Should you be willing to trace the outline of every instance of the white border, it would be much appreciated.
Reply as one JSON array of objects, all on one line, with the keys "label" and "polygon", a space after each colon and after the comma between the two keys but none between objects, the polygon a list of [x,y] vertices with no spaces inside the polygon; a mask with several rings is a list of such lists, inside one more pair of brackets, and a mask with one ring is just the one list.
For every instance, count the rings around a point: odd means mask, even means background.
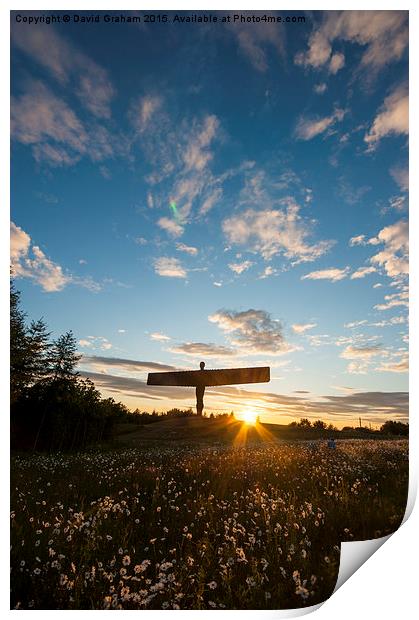
[{"label": "white border", "polygon": [[[342,586],[316,613],[316,618],[345,620],[358,615],[363,618],[377,617],[381,620],[398,618],[405,619],[416,617],[417,609],[416,594],[419,563],[413,546],[417,539],[419,513],[417,506],[408,520],[373,557]],[[23,1],[18,3],[8,0],[0,8],[0,53],[2,73],[1,85],[2,89],[0,127],[2,139],[1,160],[3,205],[9,204],[9,45],[9,10],[40,10],[33,2]],[[2,327],[2,351],[7,353],[1,357],[1,382],[3,425],[8,417],[7,393],[9,389],[7,343],[4,338],[8,323],[8,276],[9,254],[8,228],[9,211],[3,207],[0,212],[0,253],[3,270],[0,282],[0,323]],[[307,0],[297,7],[291,3],[283,4],[268,2],[262,7],[266,10],[352,10],[356,9],[405,10],[413,9],[413,2],[372,2],[360,1],[340,3],[327,0],[319,4]],[[162,9],[195,10],[199,9],[226,10],[226,5],[218,0],[211,2],[181,0],[175,3],[171,1],[138,3],[131,0],[125,0],[123,10]],[[412,452],[410,458],[411,481],[409,502],[411,511],[417,487],[418,458],[415,449],[419,444],[416,419],[417,413],[417,388],[412,381],[410,416]],[[411,244],[411,334],[410,351],[412,376],[416,376],[417,345],[416,340],[416,271],[419,259],[416,242]],[[8,589],[9,575],[8,565],[9,551],[8,537],[9,523],[8,510],[3,510],[1,515],[4,534],[1,538],[2,573],[0,583],[4,591],[1,599],[4,610],[10,614]],[[302,615],[296,609],[294,613],[232,610],[218,613],[230,618],[249,617],[260,617],[269,618]],[[84,2],[56,0],[52,2],[43,0],[42,10],[79,9],[87,10]],[[417,45],[415,39],[418,33],[416,11],[410,10],[410,51],[411,67],[415,64]],[[8,432],[4,431],[2,437],[4,444],[2,453],[7,460],[2,469],[3,497],[8,497]],[[416,148],[415,114],[411,114],[411,170],[418,170]],[[117,10],[114,2],[90,0],[88,10]],[[411,109],[416,110],[417,96],[417,79],[411,69],[410,82]],[[238,3],[232,3],[231,10],[257,9],[255,1],[243,0]],[[410,213],[411,240],[416,240],[417,218],[414,205]],[[411,204],[415,205],[416,192],[415,174],[411,174]],[[56,610],[31,612],[40,617],[51,614],[57,614]],[[163,612],[142,611],[148,618],[161,616]],[[182,616],[195,617],[196,611],[178,611]],[[199,612],[200,618],[214,612]],[[89,612],[78,610],[77,615]],[[75,612],[65,611],[69,615]]]}]

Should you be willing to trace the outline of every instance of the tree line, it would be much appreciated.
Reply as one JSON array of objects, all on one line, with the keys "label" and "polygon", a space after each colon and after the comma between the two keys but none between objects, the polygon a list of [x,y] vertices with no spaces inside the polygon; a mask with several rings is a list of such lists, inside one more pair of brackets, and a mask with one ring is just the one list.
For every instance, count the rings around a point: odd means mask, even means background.
[{"label": "tree line", "polygon": [[328,424],[322,420],[318,419],[313,422],[306,418],[302,418],[299,422],[295,421],[291,422],[288,426],[295,429],[328,431],[333,433],[340,432],[376,433],[386,435],[409,436],[409,425],[398,421],[389,420],[382,424],[379,430],[372,430],[369,428],[364,426],[356,427],[346,426],[339,430],[332,424]]},{"label": "tree line", "polygon": [[77,342],[71,330],[52,340],[46,323],[42,318],[28,323],[26,315],[21,308],[20,294],[11,279],[10,304],[10,388],[11,410],[11,444],[13,449],[54,450],[80,449],[92,442],[110,438],[114,422],[127,414],[127,409],[123,404],[115,402],[112,398],[103,399],[100,393],[89,379],[82,379],[76,368],[81,357],[77,352]]}]

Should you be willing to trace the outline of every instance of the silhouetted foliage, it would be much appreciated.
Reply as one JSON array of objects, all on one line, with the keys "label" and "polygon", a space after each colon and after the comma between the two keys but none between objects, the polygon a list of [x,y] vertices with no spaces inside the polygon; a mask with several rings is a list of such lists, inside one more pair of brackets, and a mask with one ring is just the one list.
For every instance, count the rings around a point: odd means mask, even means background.
[{"label": "silhouetted foliage", "polygon": [[20,293],[15,289],[13,281],[11,279],[10,292],[10,361],[11,403],[16,401],[30,383],[31,379],[31,373],[30,369],[31,361],[29,341],[29,337],[25,323],[25,315],[20,306]]},{"label": "silhouetted foliage", "polygon": [[[321,430],[326,430],[327,428],[327,424],[323,421],[319,419],[320,420],[316,420],[313,424],[313,428]],[[328,429],[331,430],[333,430],[333,426],[332,429]]]},{"label": "silhouetted foliage", "polygon": [[11,326],[10,360],[11,368],[11,440],[13,448],[24,449],[69,450],[82,448],[92,442],[110,438],[113,423],[126,415],[128,411],[124,405],[115,402],[112,398],[104,399],[89,379],[81,379],[76,369],[80,357],[77,353],[77,342],[71,330],[60,336],[54,341],[50,343],[50,334],[44,320],[32,321],[27,328],[25,321],[26,316],[20,308],[20,294],[11,282],[10,322]]},{"label": "silhouetted foliage", "polygon": [[384,434],[396,435],[407,436],[409,435],[409,425],[401,422],[395,421],[387,421],[380,427],[380,432]]},{"label": "silhouetted foliage", "polygon": [[306,418],[302,418],[298,424],[299,427],[302,428],[311,428],[312,426],[311,421]]}]

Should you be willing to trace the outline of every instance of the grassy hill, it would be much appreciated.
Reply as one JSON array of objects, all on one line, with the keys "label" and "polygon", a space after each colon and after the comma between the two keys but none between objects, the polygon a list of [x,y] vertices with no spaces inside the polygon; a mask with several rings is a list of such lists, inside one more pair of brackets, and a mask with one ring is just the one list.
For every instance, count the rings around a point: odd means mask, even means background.
[{"label": "grassy hill", "polygon": [[[276,424],[258,424],[253,426],[233,418],[209,418],[193,416],[186,417],[163,418],[153,423],[141,425],[134,423],[128,423],[118,424],[115,430],[114,441],[119,445],[130,447],[149,443],[173,441],[177,442],[228,443],[239,443],[266,441],[325,439],[331,435],[330,431],[312,429],[308,430]],[[355,437],[374,438],[376,433],[364,432],[360,433],[336,431],[331,434],[338,438],[348,438]]]}]

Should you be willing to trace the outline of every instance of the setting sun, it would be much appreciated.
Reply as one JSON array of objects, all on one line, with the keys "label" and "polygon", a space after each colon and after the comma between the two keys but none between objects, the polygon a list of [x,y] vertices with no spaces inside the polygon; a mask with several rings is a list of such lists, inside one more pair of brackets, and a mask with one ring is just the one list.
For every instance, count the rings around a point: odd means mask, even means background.
[{"label": "setting sun", "polygon": [[245,411],[243,415],[243,420],[249,425],[255,425],[257,420],[257,414],[253,411]]}]

